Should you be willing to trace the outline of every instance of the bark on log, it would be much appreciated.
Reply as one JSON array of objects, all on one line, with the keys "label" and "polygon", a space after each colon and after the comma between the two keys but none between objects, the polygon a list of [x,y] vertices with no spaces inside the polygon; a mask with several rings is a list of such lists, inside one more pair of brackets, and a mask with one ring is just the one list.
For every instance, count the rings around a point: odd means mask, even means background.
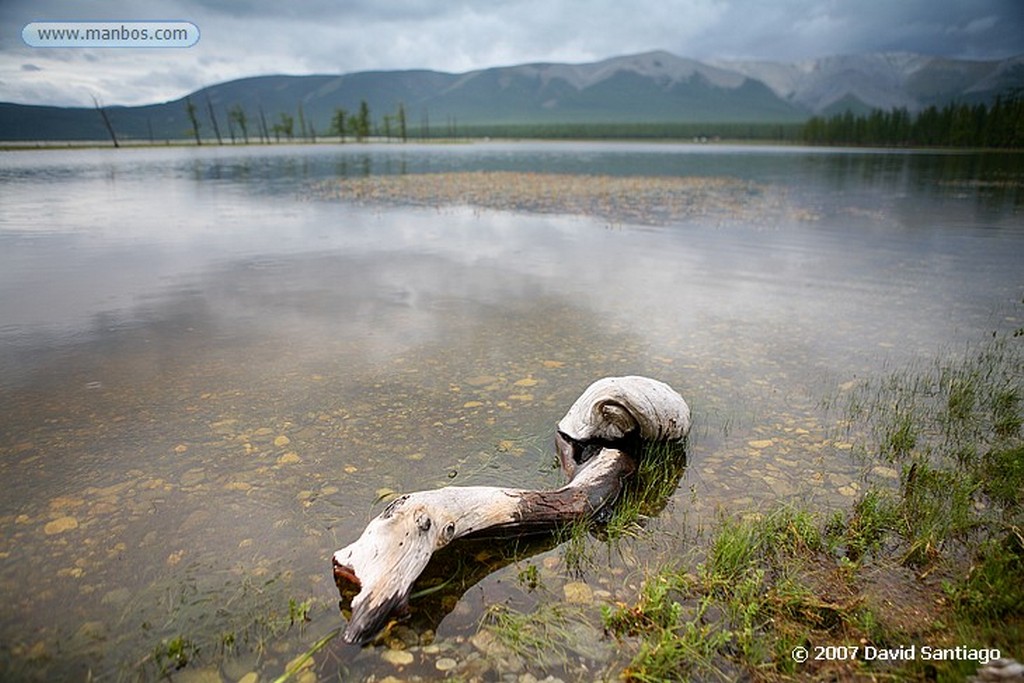
[{"label": "bark on log", "polygon": [[333,559],[335,577],[358,585],[361,589],[352,602],[352,616],[342,638],[349,643],[365,643],[381,628],[392,613],[405,611],[411,587],[426,566],[434,552],[456,539],[484,529],[546,526],[591,515],[617,496],[623,479],[633,471],[633,460],[619,450],[605,449],[588,463],[570,483],[552,492],[494,487],[449,487],[403,495],[391,502],[381,514],[371,521],[358,540],[335,553]]},{"label": "bark on log", "polygon": [[618,446],[639,447],[639,440],[681,441],[689,430],[689,408],[679,395],[662,382],[642,377],[622,377],[595,381],[559,423],[558,450],[570,482],[557,490],[545,491],[491,487],[449,487],[403,495],[390,503],[367,527],[356,541],[336,552],[332,558],[335,581],[341,586],[348,583],[360,589],[351,603],[351,617],[342,638],[349,643],[364,643],[371,639],[393,613],[406,611],[412,585],[426,567],[433,553],[456,539],[479,531],[549,526],[591,516],[618,496],[624,479],[635,470],[634,457],[640,450],[624,450]]}]

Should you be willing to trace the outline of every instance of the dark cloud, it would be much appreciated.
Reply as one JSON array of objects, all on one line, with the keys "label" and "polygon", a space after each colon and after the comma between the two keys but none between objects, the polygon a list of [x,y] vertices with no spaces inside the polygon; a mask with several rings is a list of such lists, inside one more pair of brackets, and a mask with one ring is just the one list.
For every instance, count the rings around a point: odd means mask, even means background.
[{"label": "dark cloud", "polygon": [[972,59],[993,59],[1009,57],[1024,52],[1024,4],[1015,0],[898,0],[859,0],[855,2],[806,2],[802,0],[777,0],[762,7],[733,0],[718,20],[689,45],[693,56],[707,56],[783,60],[797,60],[840,54],[899,51]]},{"label": "dark cloud", "polygon": [[[1,100],[30,101],[42,97],[55,104],[88,104],[93,93],[112,103],[134,104],[172,99],[203,85],[250,75],[273,73],[335,73],[375,69],[426,68],[457,72],[498,65],[543,61],[583,62],[659,48],[697,59],[734,58],[791,61],[831,55],[883,51],[904,51],[976,59],[1002,58],[1024,52],[1024,3],[1019,0],[772,0],[521,0],[387,0],[306,0],[299,2],[248,0],[95,0],[87,3],[68,0],[1,0],[0,5],[0,77],[6,85]],[[21,28],[29,21],[49,19],[151,19],[156,18],[188,20],[199,26],[203,36],[194,48],[178,50],[49,50],[28,48],[20,39]],[[45,71],[28,72],[21,65],[29,63]]]}]

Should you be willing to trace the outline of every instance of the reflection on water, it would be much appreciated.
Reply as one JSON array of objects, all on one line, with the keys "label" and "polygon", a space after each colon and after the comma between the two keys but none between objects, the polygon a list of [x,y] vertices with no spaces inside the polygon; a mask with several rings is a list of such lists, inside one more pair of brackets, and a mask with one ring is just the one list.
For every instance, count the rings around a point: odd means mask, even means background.
[{"label": "reflection on water", "polygon": [[[584,575],[597,598],[625,596],[623,575],[678,549],[679,537],[719,509],[737,513],[776,498],[800,495],[822,506],[846,505],[859,489],[857,474],[817,407],[823,392],[902,360],[1014,326],[1024,244],[1021,171],[1001,155],[915,155],[621,144],[478,144],[24,152],[0,157],[0,463],[6,490],[0,502],[0,590],[7,608],[0,624],[0,663],[12,677],[157,672],[159,644],[183,636],[200,650],[192,662],[234,681],[251,670],[273,678],[293,656],[339,624],[329,554],[355,538],[389,492],[451,484],[558,485],[550,444],[553,425],[585,386],[601,375],[643,373],[668,381],[692,403],[697,417],[688,472],[675,499],[657,519],[663,533],[620,549],[611,570]],[[317,199],[309,188],[332,177],[470,170],[733,177],[776,189],[801,211],[785,222],[723,221],[714,215],[661,226],[615,224],[574,216],[491,211],[468,206],[359,206]],[[458,644],[494,600],[524,600],[513,563],[444,604],[434,649],[416,652],[428,675],[437,656],[461,657]],[[396,671],[377,651],[334,647],[318,666],[359,676]],[[556,595],[571,577],[557,546],[529,559]],[[307,628],[290,627],[289,601],[315,603]]]}]

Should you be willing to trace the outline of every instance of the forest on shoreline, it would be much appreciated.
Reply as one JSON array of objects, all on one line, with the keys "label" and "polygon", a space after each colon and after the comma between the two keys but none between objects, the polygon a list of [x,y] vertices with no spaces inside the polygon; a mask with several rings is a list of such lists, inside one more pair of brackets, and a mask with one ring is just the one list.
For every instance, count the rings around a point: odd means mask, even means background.
[{"label": "forest on shoreline", "polygon": [[802,137],[805,143],[816,145],[852,145],[857,146],[1015,148],[1024,147],[1024,97],[997,97],[990,107],[984,104],[951,103],[941,107],[931,106],[914,115],[904,108],[894,108],[888,111],[877,109],[866,115],[856,116],[850,111],[828,117],[820,116],[813,117],[802,127]]},{"label": "forest on shoreline", "polygon": [[[295,115],[285,112],[272,119],[261,109],[254,117],[238,106],[229,110],[224,131],[210,106],[207,121],[202,110],[186,98],[186,109],[190,125],[185,138],[161,140],[149,134],[148,145],[190,144],[215,145],[305,143],[343,144],[347,142],[448,142],[487,139],[684,141],[697,143],[736,142],[865,147],[1011,149],[1024,149],[1024,96],[1015,92],[987,104],[950,103],[940,107],[932,105],[914,114],[905,108],[875,109],[858,115],[849,109],[835,114],[814,116],[803,122],[719,122],[503,123],[462,125],[452,117],[436,125],[408,122],[403,104],[396,111],[378,116],[364,100],[356,113],[336,108],[328,130],[318,132],[304,115],[300,104]],[[147,145],[147,139],[121,133],[110,119],[107,108],[97,105],[96,112],[113,145]],[[58,141],[30,141],[8,144],[5,149],[66,146]],[[94,145],[99,140],[68,142],[67,146]]]}]

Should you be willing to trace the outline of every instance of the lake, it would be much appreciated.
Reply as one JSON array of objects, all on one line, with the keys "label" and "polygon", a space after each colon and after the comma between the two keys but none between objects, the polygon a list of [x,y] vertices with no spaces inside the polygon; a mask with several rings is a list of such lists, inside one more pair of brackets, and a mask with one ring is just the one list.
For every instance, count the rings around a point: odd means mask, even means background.
[{"label": "lake", "polygon": [[[606,375],[645,374],[668,382],[690,402],[696,420],[679,489],[640,536],[611,545],[592,537],[593,562],[576,562],[556,540],[461,548],[479,567],[458,569],[461,583],[430,594],[386,644],[360,649],[332,640],[309,661],[320,678],[508,674],[476,631],[489,605],[592,604],[632,598],[644,570],[683,553],[718,516],[749,514],[781,498],[827,510],[849,508],[865,478],[824,402],[854,383],[1021,326],[1024,289],[1024,164],[1020,155],[682,144],[479,142],[463,144],[298,145],[18,151],[0,153],[0,524],[0,671],[4,680],[155,678],[180,666],[181,680],[274,679],[296,657],[344,622],[331,576],[330,554],[355,539],[394,493],[454,484],[558,487],[552,444],[555,423],[590,382]],[[581,638],[592,642],[534,672],[574,679],[615,664],[614,644],[601,640],[598,617]],[[539,571],[540,590],[521,580],[530,565]]]}]

